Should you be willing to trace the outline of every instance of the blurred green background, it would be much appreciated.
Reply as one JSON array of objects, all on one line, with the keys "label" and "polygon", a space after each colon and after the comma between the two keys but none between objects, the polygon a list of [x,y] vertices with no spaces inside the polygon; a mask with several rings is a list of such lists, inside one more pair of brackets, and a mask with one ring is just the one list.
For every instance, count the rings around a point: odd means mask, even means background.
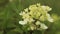
[{"label": "blurred green background", "polygon": [[[21,20],[21,17],[19,16],[19,12],[24,9],[28,7],[28,6],[33,4],[40,3],[43,5],[47,5],[51,7],[52,9],[52,11],[48,13],[52,13],[51,14],[55,21],[53,24],[50,25],[52,26],[48,27],[50,28],[45,31],[45,34],[60,34],[60,0],[0,0],[0,34],[22,34],[23,32],[21,26],[20,24],[19,26],[19,20]],[[34,34],[41,34],[39,30],[38,32],[37,30],[32,33]],[[29,34],[28,32],[27,34]]]}]

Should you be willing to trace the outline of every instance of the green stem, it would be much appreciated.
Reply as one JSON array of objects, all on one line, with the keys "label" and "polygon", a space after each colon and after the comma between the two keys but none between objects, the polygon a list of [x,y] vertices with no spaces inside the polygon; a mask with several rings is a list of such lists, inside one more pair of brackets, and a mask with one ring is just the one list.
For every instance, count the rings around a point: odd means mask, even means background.
[{"label": "green stem", "polygon": [[44,31],[43,29],[42,34],[44,34],[45,30]]}]

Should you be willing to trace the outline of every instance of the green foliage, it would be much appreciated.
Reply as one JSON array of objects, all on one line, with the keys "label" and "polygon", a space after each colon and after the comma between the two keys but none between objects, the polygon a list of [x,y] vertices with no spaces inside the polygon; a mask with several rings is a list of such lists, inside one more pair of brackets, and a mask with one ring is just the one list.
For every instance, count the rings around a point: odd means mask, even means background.
[{"label": "green foliage", "polygon": [[[50,27],[49,25],[49,29],[45,31],[45,34],[60,34],[60,0],[14,0],[11,2],[8,0],[0,0],[0,34],[23,34],[23,32],[21,27],[22,26],[18,24],[20,23],[18,23],[21,18],[20,17],[22,16],[19,16],[19,12],[25,8],[26,8],[30,5],[38,3],[40,3],[44,5],[48,5],[48,6],[52,7],[52,11],[48,13],[54,14],[52,13],[57,14],[58,17],[56,18],[57,20],[52,24],[51,25]],[[35,31],[32,33],[37,34],[41,34],[40,31]],[[27,34],[29,33],[28,31]]]}]

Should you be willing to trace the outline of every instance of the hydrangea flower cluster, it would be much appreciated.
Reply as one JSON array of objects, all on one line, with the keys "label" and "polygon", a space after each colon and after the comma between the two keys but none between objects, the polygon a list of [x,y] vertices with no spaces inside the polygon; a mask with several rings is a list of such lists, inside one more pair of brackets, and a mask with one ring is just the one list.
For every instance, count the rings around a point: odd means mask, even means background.
[{"label": "hydrangea flower cluster", "polygon": [[42,4],[38,3],[35,5],[31,5],[27,8],[23,10],[25,11],[22,11],[18,14],[22,16],[22,20],[18,22],[20,23],[18,24],[24,25],[22,26],[27,26],[27,23],[29,27],[26,29],[30,30],[34,30],[37,29],[38,30],[42,30],[43,29],[44,30],[49,28],[43,23],[41,22],[46,21],[53,22],[53,20],[49,13],[47,13],[53,9],[48,6],[40,5]]}]

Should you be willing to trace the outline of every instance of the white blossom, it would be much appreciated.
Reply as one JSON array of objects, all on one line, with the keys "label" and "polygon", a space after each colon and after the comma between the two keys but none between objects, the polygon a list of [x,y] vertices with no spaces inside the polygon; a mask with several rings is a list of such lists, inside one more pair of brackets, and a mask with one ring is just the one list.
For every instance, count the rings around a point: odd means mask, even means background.
[{"label": "white blossom", "polygon": [[52,16],[51,18],[49,14],[48,14],[46,15],[49,22],[53,22]]},{"label": "white blossom", "polygon": [[20,15],[24,15],[26,13],[21,11],[19,14]]},{"label": "white blossom", "polygon": [[28,12],[28,8],[27,8],[23,10],[26,12]]},{"label": "white blossom", "polygon": [[48,29],[48,28],[45,24],[41,23],[40,24],[41,27],[39,28],[44,29]]},{"label": "white blossom", "polygon": [[36,25],[40,25],[40,23],[42,22],[38,21],[37,20]]},{"label": "white blossom", "polygon": [[40,3],[37,3],[37,6],[40,7]]},{"label": "white blossom", "polygon": [[[18,24],[25,25],[25,27],[27,23],[29,27],[26,29],[32,29],[30,30],[38,29],[36,30],[43,29],[44,30],[49,28],[43,23],[40,22],[42,22],[48,20],[46,21],[53,22],[53,18],[50,16],[51,15],[47,13],[53,9],[48,6],[40,5],[38,2],[36,5],[32,5],[25,9],[23,10],[25,11],[22,11],[18,14],[21,15],[23,20],[18,22],[20,23]],[[38,25],[40,25],[39,29],[38,27],[37,29]]]},{"label": "white blossom", "polygon": [[50,22],[53,22],[53,19],[52,18],[48,18],[49,23]]},{"label": "white blossom", "polygon": [[19,24],[23,25],[27,24],[27,21],[19,21]]},{"label": "white blossom", "polygon": [[49,11],[53,9],[48,6],[41,6],[41,8],[45,11]]}]

